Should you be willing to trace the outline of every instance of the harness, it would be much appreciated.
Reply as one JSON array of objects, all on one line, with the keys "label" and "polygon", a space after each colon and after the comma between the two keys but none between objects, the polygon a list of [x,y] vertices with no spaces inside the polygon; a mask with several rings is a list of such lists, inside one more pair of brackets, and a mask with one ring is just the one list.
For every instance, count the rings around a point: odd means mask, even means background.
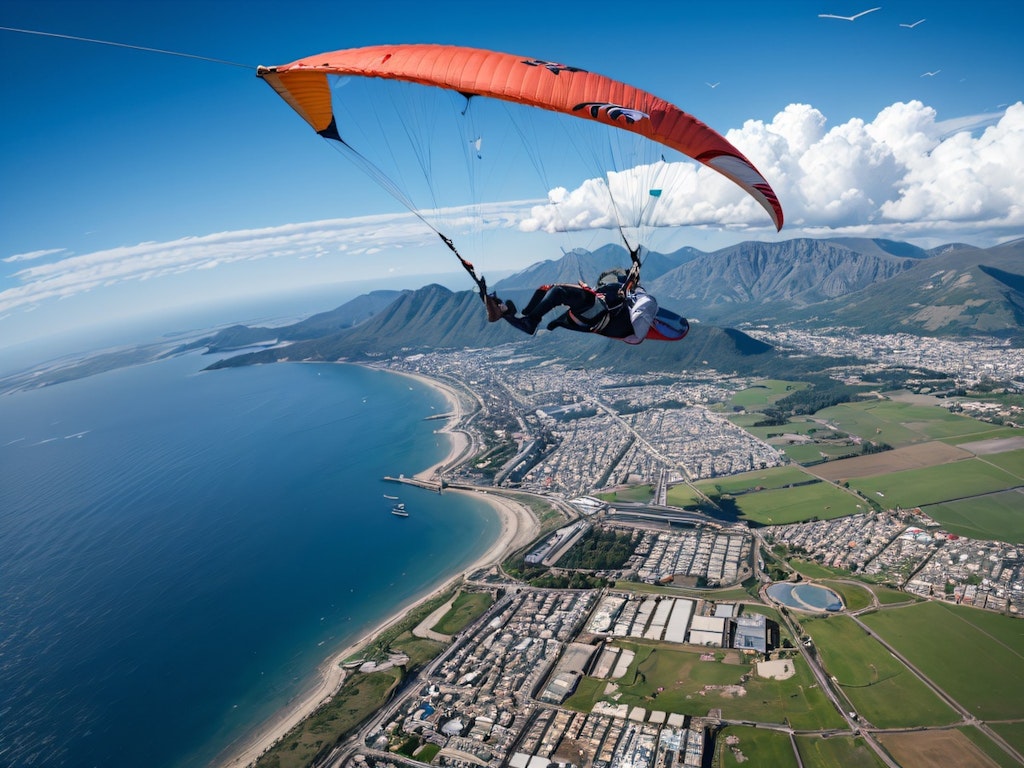
[{"label": "harness", "polygon": [[582,288],[593,296],[594,301],[591,307],[583,312],[576,313],[567,309],[566,314],[569,319],[581,328],[591,332],[599,332],[607,326],[611,319],[612,308],[608,305],[606,298],[603,294],[587,285],[581,283]]},{"label": "harness", "polygon": [[[596,289],[580,281],[579,286],[593,296],[594,302],[590,308],[582,312],[566,311],[565,316],[581,330],[598,333],[606,329],[618,313],[629,308],[628,297],[639,283],[640,269],[639,249],[629,249],[632,263],[628,272],[620,268],[608,270],[600,275]],[[610,301],[611,295],[616,299],[615,304]]]}]

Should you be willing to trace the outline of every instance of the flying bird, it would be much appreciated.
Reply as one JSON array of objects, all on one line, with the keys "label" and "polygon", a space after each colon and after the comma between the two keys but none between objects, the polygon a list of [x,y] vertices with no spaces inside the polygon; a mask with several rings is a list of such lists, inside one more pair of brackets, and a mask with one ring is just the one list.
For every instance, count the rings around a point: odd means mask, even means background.
[{"label": "flying bird", "polygon": [[937,75],[940,71],[941,73],[941,69],[939,70],[931,71],[923,73],[920,77],[931,77]]},{"label": "flying bird", "polygon": [[911,24],[901,23],[898,26],[903,27],[910,29],[912,29],[927,20],[925,19],[921,19]]},{"label": "flying bird", "polygon": [[828,18],[851,21],[851,22],[864,15],[881,9],[881,7],[877,7],[863,11],[852,16],[845,16],[830,14],[818,14],[819,18]]},{"label": "flying bird", "polygon": [[720,82],[711,83],[706,81],[706,85],[713,89],[717,87],[720,83]]}]

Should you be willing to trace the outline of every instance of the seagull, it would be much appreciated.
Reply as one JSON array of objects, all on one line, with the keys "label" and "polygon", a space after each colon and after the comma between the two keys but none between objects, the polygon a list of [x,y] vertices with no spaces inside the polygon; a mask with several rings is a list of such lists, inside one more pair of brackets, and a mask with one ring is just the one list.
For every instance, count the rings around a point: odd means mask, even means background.
[{"label": "seagull", "polygon": [[717,87],[720,83],[720,82],[713,83],[707,82],[706,83],[707,86],[713,89]]},{"label": "seagull", "polygon": [[901,23],[898,26],[903,27],[910,29],[912,29],[921,23],[923,23],[927,19],[921,19],[911,24]]},{"label": "seagull", "polygon": [[881,7],[877,7],[875,8],[869,9],[851,16],[845,16],[830,14],[818,14],[819,18],[828,18],[851,21],[851,22],[864,15],[881,9]]},{"label": "seagull", "polygon": [[940,71],[941,73],[941,69],[939,70],[931,71],[923,73],[920,77],[931,77],[937,75]]}]

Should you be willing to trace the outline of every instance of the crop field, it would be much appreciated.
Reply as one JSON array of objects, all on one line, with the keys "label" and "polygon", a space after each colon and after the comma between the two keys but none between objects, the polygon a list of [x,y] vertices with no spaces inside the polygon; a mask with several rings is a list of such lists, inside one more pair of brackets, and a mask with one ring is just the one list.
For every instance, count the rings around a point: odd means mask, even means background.
[{"label": "crop field", "polygon": [[834,736],[827,738],[810,735],[803,735],[795,737],[804,768],[883,768],[883,764],[871,748],[860,737]]},{"label": "crop field", "polygon": [[1019,752],[1024,752],[1024,722],[1019,722],[1015,723],[993,723],[989,725],[995,732],[1012,746]]},{"label": "crop field", "polygon": [[1024,679],[1024,623],[1019,619],[965,607],[930,601],[864,615],[860,619],[902,654],[936,684],[977,717],[984,720],[1003,720],[1024,718],[1024,698],[1020,694],[1020,680]]},{"label": "crop field", "polygon": [[920,469],[972,458],[971,452],[941,442],[933,441],[913,445],[885,452],[849,458],[815,467],[814,473],[834,482],[839,482],[851,479],[914,469]]},{"label": "crop field", "polygon": [[1013,450],[1005,452],[997,453],[985,456],[985,460],[1001,468],[1020,479],[1024,482],[1024,450]]},{"label": "crop field", "polygon": [[903,768],[931,768],[938,765],[956,766],[958,768],[992,768],[993,764],[987,755],[961,731],[953,730],[906,733],[878,734],[878,740],[899,764]]},{"label": "crop field", "polygon": [[995,540],[1024,545],[1024,489],[1017,489],[955,501],[926,506],[922,511],[951,533],[965,537],[983,540]]},{"label": "crop field", "polygon": [[987,433],[977,438],[951,438],[944,441],[958,446],[979,455],[990,453],[997,453],[1024,448],[1024,436],[1020,428],[1010,427],[1003,427]]},{"label": "crop field", "polygon": [[940,407],[882,400],[855,403],[843,404],[824,409],[815,414],[815,418],[825,420],[837,429],[877,442],[883,442],[896,447],[943,438],[963,438],[970,435],[973,439],[981,439],[988,434],[996,431],[1000,428],[969,417],[951,413]]},{"label": "crop field", "polygon": [[778,525],[815,519],[830,519],[864,512],[864,505],[857,497],[829,483],[817,482],[811,484],[788,488],[766,490],[747,493],[735,497],[727,504],[735,506],[737,514],[744,519],[767,525]]},{"label": "crop field", "polygon": [[803,621],[803,627],[812,637],[828,673],[834,676],[860,716],[878,728],[895,728],[950,724],[959,719],[956,713],[907,668],[847,616],[833,616],[826,619],[811,619]]},{"label": "crop field", "polygon": [[[959,730],[978,747],[988,755],[1001,768],[1020,768],[1021,763],[1010,755],[999,745],[994,742],[987,734],[982,732],[977,727],[964,727]],[[989,724],[989,727],[999,735],[1018,751],[1021,751],[1021,744],[1015,744],[1013,738],[1007,736],[1002,728],[1008,724]],[[1020,728],[1022,724],[1018,723],[1008,726]]]},{"label": "crop field", "polygon": [[849,485],[859,491],[866,497],[887,508],[898,506],[910,508],[1002,491],[1020,485],[1021,481],[1007,472],[985,461],[975,458],[927,468],[902,471],[881,475],[851,479]]},{"label": "crop field", "polygon": [[798,764],[789,735],[783,732],[740,726],[730,726],[720,731],[716,738],[720,757],[715,768],[734,768],[753,760],[758,764],[775,768],[797,768]]}]

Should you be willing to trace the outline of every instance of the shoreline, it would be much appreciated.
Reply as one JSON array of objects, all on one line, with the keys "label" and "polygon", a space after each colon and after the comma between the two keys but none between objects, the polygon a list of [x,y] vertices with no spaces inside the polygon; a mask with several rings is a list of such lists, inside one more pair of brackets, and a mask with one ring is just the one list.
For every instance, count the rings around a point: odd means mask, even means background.
[{"label": "shoreline", "polygon": [[[316,682],[277,713],[221,752],[213,764],[226,768],[246,768],[252,765],[293,728],[311,715],[341,689],[347,673],[340,666],[341,662],[369,644],[373,638],[402,619],[413,609],[476,570],[497,564],[509,553],[531,541],[540,532],[539,524],[532,512],[520,503],[495,493],[460,489],[446,489],[447,492],[474,496],[489,504],[499,516],[501,531],[491,546],[466,568],[427,588],[409,603],[403,605],[359,639],[326,659],[318,668]],[[433,479],[441,469],[457,462],[472,445],[469,436],[459,428],[462,418],[462,405],[457,392],[447,384],[424,376],[383,368],[388,372],[411,377],[443,395],[452,408],[452,415],[437,432],[448,435],[451,445],[448,453],[441,461],[414,475],[418,480]]]}]

